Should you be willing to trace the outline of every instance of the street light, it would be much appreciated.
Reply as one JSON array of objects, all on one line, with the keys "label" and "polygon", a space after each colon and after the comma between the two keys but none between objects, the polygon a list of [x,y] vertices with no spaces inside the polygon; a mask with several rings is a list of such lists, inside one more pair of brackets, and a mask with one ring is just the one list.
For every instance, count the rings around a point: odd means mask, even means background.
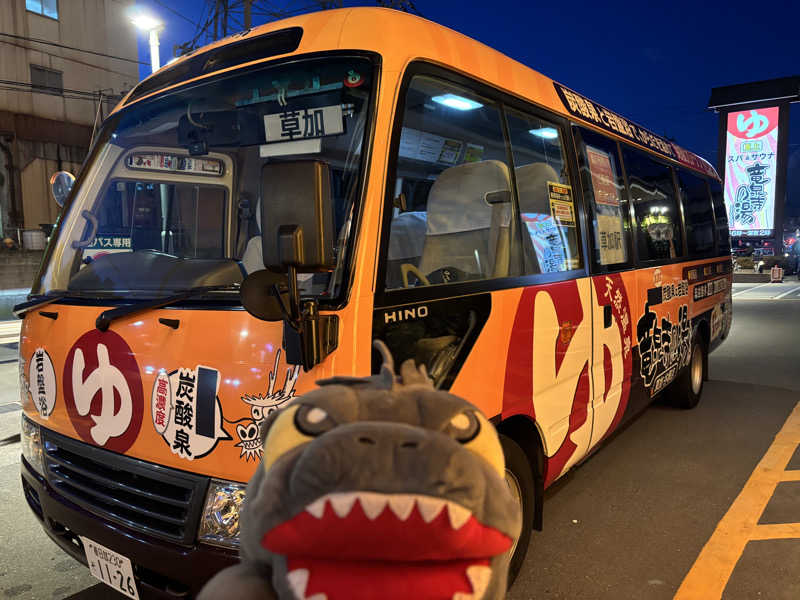
[{"label": "street light", "polygon": [[143,13],[138,13],[130,17],[131,22],[138,28],[149,33],[149,41],[151,64],[152,73],[160,69],[159,44],[158,33],[165,27],[161,21],[150,15]]}]

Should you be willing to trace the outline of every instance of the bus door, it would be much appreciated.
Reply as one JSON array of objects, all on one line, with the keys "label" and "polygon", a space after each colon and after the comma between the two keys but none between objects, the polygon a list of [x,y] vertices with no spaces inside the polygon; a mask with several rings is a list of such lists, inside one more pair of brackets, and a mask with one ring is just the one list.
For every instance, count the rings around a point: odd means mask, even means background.
[{"label": "bus door", "polygon": [[[372,336],[387,343],[397,363],[410,358],[425,365],[437,388],[450,389],[458,375],[455,391],[465,384],[470,390],[463,394],[488,412],[500,410],[501,386],[496,385],[503,357],[499,350],[507,341],[501,333],[507,293],[493,292],[490,280],[509,275],[510,232],[512,189],[500,107],[495,101],[424,72],[411,76],[402,103],[402,121],[397,124],[400,139],[395,141],[388,194]],[[374,367],[380,364],[375,356]]]},{"label": "bus door", "polygon": [[616,141],[598,133],[575,126],[573,132],[575,137],[583,196],[588,217],[590,258],[593,272],[591,289],[593,314],[592,378],[593,382],[592,403],[593,424],[590,446],[594,447],[618,426],[626,412],[630,398],[633,357],[633,322],[635,310],[636,284],[634,273],[629,271],[633,266],[631,247],[628,202]]},{"label": "bus door", "polygon": [[592,335],[591,282],[586,276],[579,241],[579,225],[564,143],[565,130],[556,118],[536,117],[537,112],[502,106],[483,95],[427,74],[414,75],[406,92],[394,177],[390,180],[381,268],[372,335],[385,340],[398,360],[411,357],[427,366],[436,384],[463,395],[491,416],[525,415],[537,423],[548,460],[546,477],[551,481],[587,453],[593,420],[590,414]]}]

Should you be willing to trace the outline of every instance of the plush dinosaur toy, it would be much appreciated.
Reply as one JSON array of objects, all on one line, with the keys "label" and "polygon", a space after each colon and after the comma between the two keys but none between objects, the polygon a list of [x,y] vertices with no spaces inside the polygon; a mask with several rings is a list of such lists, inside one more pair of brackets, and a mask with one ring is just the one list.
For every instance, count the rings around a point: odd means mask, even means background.
[{"label": "plush dinosaur toy", "polygon": [[334,378],[318,382],[321,387],[294,399],[265,422],[263,461],[250,482],[240,519],[241,563],[217,574],[200,593],[200,600],[219,598],[301,600],[493,600],[505,597],[510,554],[521,529],[521,513],[504,480],[504,458],[496,431],[475,406],[447,392],[435,390],[424,369],[407,360],[396,377],[391,356],[383,343],[375,342],[385,361],[380,374],[369,378]]}]

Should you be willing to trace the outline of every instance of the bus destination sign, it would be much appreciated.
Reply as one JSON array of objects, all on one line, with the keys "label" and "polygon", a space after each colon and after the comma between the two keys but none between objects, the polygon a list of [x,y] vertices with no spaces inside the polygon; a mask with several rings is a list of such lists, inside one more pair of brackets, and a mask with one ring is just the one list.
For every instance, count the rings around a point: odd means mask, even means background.
[{"label": "bus destination sign", "polygon": [[581,95],[559,84],[554,82],[555,88],[564,106],[569,113],[577,117],[648,148],[660,154],[716,178],[716,173],[710,164],[666,139],[657,135],[625,118]]}]

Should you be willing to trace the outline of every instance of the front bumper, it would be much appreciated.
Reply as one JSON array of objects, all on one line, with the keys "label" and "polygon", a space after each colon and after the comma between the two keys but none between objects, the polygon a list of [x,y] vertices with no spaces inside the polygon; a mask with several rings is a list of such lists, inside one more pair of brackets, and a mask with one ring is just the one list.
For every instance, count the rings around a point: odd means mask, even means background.
[{"label": "front bumper", "polygon": [[141,533],[104,519],[83,509],[62,496],[32,469],[22,457],[21,462],[22,485],[25,497],[31,509],[38,518],[48,536],[66,552],[86,566],[86,558],[80,536],[84,536],[112,549],[129,558],[132,563],[140,597],[166,599],[191,598],[197,595],[207,580],[220,570],[239,561],[237,552],[200,544],[185,546],[170,543]]}]

